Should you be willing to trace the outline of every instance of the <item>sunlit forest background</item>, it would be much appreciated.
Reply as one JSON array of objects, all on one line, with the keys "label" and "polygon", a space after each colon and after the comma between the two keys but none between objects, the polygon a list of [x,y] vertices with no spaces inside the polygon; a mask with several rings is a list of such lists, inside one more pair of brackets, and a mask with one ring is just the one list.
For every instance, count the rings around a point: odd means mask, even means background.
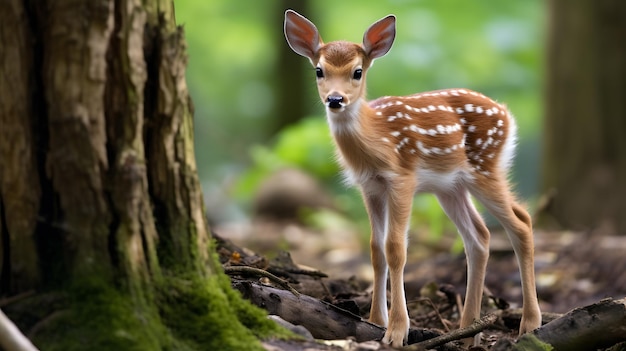
[{"label": "sunlit forest background", "polygon": [[[396,41],[389,55],[378,60],[368,76],[369,99],[384,95],[406,95],[422,91],[458,87],[476,90],[507,104],[518,120],[519,128],[518,153],[512,177],[522,198],[532,205],[538,197],[543,86],[542,75],[545,38],[545,3],[538,0],[514,1],[413,1],[399,0],[375,2],[318,0],[314,1],[201,1],[179,0],[175,2],[177,20],[185,29],[189,53],[188,80],[195,109],[196,155],[210,219],[215,224],[245,220],[250,217],[251,202],[258,187],[265,177],[284,167],[294,167],[312,174],[329,190],[335,204],[343,213],[367,225],[366,215],[356,191],[345,188],[334,160],[332,145],[324,116],[324,110],[315,90],[314,73],[307,60],[290,51],[283,36],[283,18],[285,9],[292,8],[304,14],[317,25],[324,41],[341,40],[360,41],[364,31],[371,23],[392,12],[398,19]],[[433,231],[441,231],[450,225],[432,197],[423,196],[416,199],[413,222],[425,219]]]}]

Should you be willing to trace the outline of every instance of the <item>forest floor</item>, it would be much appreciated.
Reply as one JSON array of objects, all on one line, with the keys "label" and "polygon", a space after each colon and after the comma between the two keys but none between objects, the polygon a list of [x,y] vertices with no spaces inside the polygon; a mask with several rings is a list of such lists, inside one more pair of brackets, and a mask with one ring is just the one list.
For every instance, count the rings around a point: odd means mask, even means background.
[{"label": "forest floor", "polygon": [[[295,263],[298,269],[325,273],[327,278],[313,277],[323,287],[309,292],[305,284],[301,284],[287,274],[281,276],[279,268],[277,275],[292,281],[292,286],[302,293],[338,305],[366,318],[369,309],[372,275],[367,244],[353,229],[336,226],[340,229],[317,230],[293,223],[257,220],[245,225],[215,227],[216,233],[236,246],[220,248],[222,261],[226,265],[251,265],[261,269]],[[586,233],[575,232],[535,230],[535,260],[538,294],[542,312],[564,313],[577,307],[589,305],[607,297],[622,298],[626,295],[626,236],[612,236],[600,230]],[[444,238],[443,242],[433,243],[412,234],[409,240],[409,257],[405,272],[405,288],[412,328],[429,328],[443,333],[458,328],[459,307],[466,283],[466,263],[464,254],[451,254],[451,240]],[[485,285],[484,311],[495,310],[515,311],[521,304],[521,289],[517,263],[510,244],[503,233],[496,230],[492,232],[490,256]],[[514,325],[484,331],[480,344],[486,350],[503,336],[514,338],[518,335]],[[334,343],[326,349],[387,349],[379,343],[360,344],[344,340]],[[288,350],[292,348],[278,343],[265,345],[269,350]],[[250,261],[243,260],[237,250],[243,250]],[[317,349],[309,345],[301,349]],[[255,279],[268,283],[267,278]]]}]

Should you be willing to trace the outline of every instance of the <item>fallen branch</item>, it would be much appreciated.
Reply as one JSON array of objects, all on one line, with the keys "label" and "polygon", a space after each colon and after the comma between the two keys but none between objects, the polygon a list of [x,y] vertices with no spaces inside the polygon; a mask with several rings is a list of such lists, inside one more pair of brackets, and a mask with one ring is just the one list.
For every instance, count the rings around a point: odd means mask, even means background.
[{"label": "fallen branch", "polygon": [[254,304],[265,309],[271,314],[275,314],[295,325],[301,325],[311,332],[314,338],[330,340],[344,339],[350,336],[355,337],[358,342],[381,339],[385,330],[373,324],[362,320],[358,316],[329,304],[306,295],[301,295],[297,297],[286,291],[250,282],[236,282],[233,286],[242,293],[243,297],[249,300]]},{"label": "fallen branch", "polygon": [[403,350],[412,351],[418,351],[430,349],[440,346],[452,341],[468,338],[473,336],[486,329],[498,320],[498,316],[494,314],[489,314],[484,316],[467,327],[458,329],[446,334],[405,347]]},{"label": "fallen branch", "polygon": [[540,340],[553,346],[555,350],[567,350],[571,351],[582,350],[594,350],[609,347],[620,342],[626,341],[626,297],[618,300],[606,299],[585,307],[575,309],[534,331],[533,334]]},{"label": "fallen branch", "polygon": [[501,339],[492,347],[492,351],[503,351],[533,349],[538,349],[548,344],[556,351],[562,350],[575,351],[593,350],[606,348],[626,340],[626,298],[617,300],[605,299],[591,305],[575,309],[569,312],[561,317],[550,322],[530,333],[521,336],[516,342],[506,339]]},{"label": "fallen branch", "polygon": [[[301,325],[311,332],[314,338],[329,340],[342,339],[353,337],[359,342],[382,339],[385,329],[369,322],[363,320],[358,316],[335,306],[306,295],[295,296],[287,291],[246,281],[234,281],[233,286],[242,293],[243,297],[249,300],[254,304],[267,310],[269,314],[274,314],[295,325]],[[409,337],[409,342],[416,342],[437,336],[437,333],[427,330],[411,330]]]}]

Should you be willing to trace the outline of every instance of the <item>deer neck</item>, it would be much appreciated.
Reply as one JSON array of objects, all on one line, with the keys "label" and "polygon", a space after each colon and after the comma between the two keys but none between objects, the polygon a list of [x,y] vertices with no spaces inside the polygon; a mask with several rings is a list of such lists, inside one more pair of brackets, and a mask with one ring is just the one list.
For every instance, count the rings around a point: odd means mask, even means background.
[{"label": "deer neck", "polygon": [[375,172],[388,168],[389,157],[379,145],[376,129],[373,125],[372,117],[374,112],[365,99],[361,98],[342,111],[336,112],[327,109],[327,116],[329,125],[338,150],[340,160],[349,178],[355,182],[360,183],[367,178],[376,176]]}]

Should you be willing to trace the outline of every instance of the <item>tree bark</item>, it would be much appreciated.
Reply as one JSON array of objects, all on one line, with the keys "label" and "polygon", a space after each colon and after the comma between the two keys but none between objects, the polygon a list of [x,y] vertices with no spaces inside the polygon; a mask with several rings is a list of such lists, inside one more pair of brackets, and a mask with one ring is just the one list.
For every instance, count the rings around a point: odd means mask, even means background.
[{"label": "tree bark", "polygon": [[21,3],[14,1],[5,1],[0,6],[0,91],[0,233],[2,237],[0,254],[2,258],[2,277],[0,287],[2,291],[13,290],[26,290],[35,287],[40,278],[38,272],[34,236],[40,204],[41,192],[38,176],[39,167],[35,145],[36,136],[33,126],[36,121],[37,110],[31,90],[31,85],[36,78],[33,73],[34,51],[30,43],[32,35],[24,8]]},{"label": "tree bark", "polygon": [[543,188],[553,196],[542,217],[544,223],[551,221],[570,229],[589,229],[601,226],[619,233],[626,233],[626,204],[623,200],[626,196],[626,140],[623,135],[626,130],[626,105],[623,100],[626,95],[626,43],[623,39],[626,34],[626,2],[619,0],[552,0],[549,7],[550,12],[548,52],[546,113],[544,142],[545,146]]},{"label": "tree bark", "polygon": [[[108,252],[107,236],[112,218],[105,192],[106,173],[110,167],[107,155],[104,93],[106,85],[106,52],[113,29],[113,2],[88,2],[74,0],[47,3],[45,30],[42,34],[43,52],[42,76],[44,101],[46,109],[47,132],[48,142],[45,163],[46,176],[49,180],[58,202],[58,209],[64,216],[60,218],[67,253],[70,258],[69,266],[77,278],[82,275],[103,274],[108,277],[112,274]],[[85,21],[75,20],[87,15]]]},{"label": "tree bark", "polygon": [[172,2],[165,0],[8,0],[0,2],[0,216],[1,254],[0,296],[13,296],[36,290],[3,309],[40,348],[69,350],[154,349],[260,349],[257,337],[277,333],[277,327],[233,292],[213,253],[193,149],[193,111],[185,80],[186,48],[182,28],[176,26]]}]

